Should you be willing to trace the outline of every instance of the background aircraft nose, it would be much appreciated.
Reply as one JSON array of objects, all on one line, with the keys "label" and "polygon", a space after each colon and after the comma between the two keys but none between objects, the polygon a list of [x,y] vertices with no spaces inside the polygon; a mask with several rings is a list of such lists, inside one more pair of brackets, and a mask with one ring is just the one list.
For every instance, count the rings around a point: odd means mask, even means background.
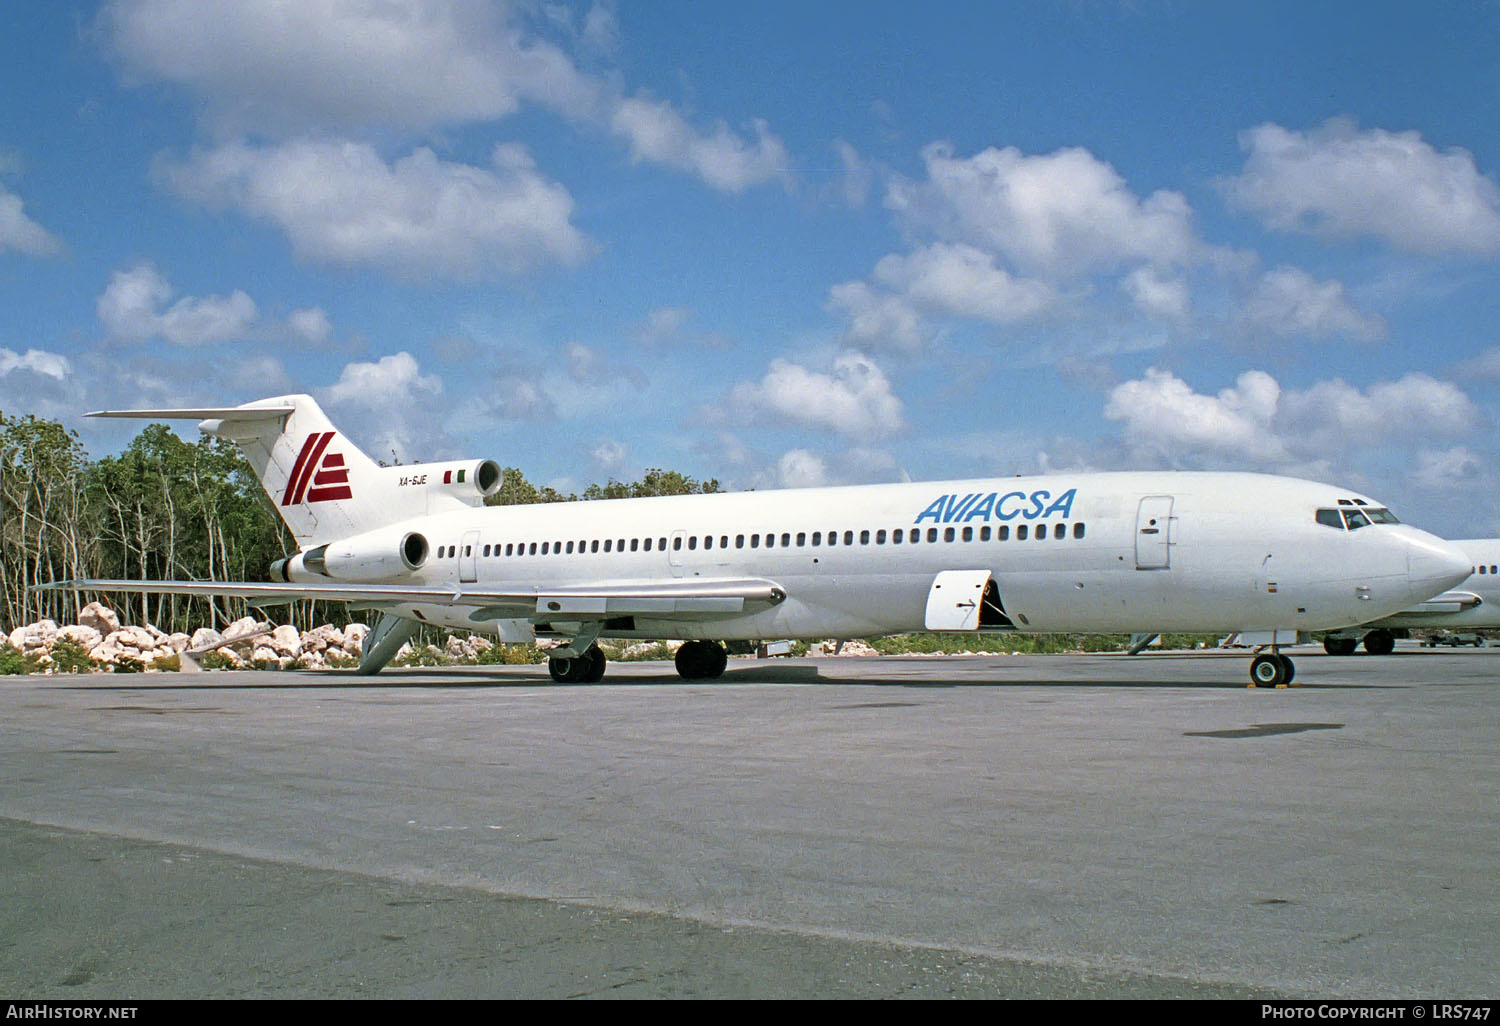
[{"label": "background aircraft nose", "polygon": [[1425,597],[1430,597],[1457,585],[1470,576],[1473,566],[1468,556],[1455,546],[1433,536],[1412,538],[1408,547],[1408,579],[1414,591],[1425,591]]}]

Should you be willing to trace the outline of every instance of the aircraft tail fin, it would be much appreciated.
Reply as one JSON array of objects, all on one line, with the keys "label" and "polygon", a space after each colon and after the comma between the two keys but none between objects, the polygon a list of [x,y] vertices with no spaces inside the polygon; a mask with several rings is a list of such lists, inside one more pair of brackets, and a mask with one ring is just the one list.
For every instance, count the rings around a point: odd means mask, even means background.
[{"label": "aircraft tail fin", "polygon": [[99,411],[87,416],[198,420],[201,432],[235,441],[301,549],[360,534],[417,516],[479,506],[502,485],[502,468],[492,459],[385,467],[377,464],[336,428],[311,396],[298,394],[269,398],[234,407]]},{"label": "aircraft tail fin", "polygon": [[87,415],[149,419],[197,419],[202,432],[235,442],[261,482],[276,509],[301,547],[382,526],[394,519],[379,500],[383,469],[336,429],[310,395],[289,395],[256,401],[239,407],[101,411]]}]

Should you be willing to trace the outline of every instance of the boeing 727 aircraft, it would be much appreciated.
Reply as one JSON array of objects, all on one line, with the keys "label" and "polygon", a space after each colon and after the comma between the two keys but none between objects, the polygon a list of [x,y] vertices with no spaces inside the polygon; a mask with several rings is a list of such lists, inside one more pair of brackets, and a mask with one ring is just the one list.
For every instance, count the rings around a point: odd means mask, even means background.
[{"label": "boeing 727 aircraft", "polygon": [[1367,652],[1374,655],[1385,655],[1393,652],[1396,636],[1406,636],[1410,629],[1442,629],[1466,631],[1500,629],[1500,539],[1472,539],[1452,542],[1470,558],[1472,574],[1452,589],[1394,615],[1356,627],[1330,633],[1324,637],[1325,650],[1331,655],[1351,655],[1362,641]]},{"label": "boeing 727 aircraft", "polygon": [[[726,668],[725,640],[851,638],[914,631],[1128,632],[1141,630],[1267,632],[1284,645],[1303,633],[1368,622],[1425,601],[1469,576],[1471,559],[1449,543],[1397,521],[1383,505],[1345,488],[1288,478],[1238,473],[1068,473],[1032,477],[678,496],[529,506],[484,507],[503,475],[493,460],[379,467],[335,429],[311,397],[292,394],[231,408],[105,411],[90,416],[199,419],[201,431],[237,442],[299,544],[299,551],[271,566],[271,582],[77,580],[52,586],[82,590],[236,596],[261,605],[308,599],[343,601],[380,612],[357,672],[376,673],[422,623],[489,633],[505,643],[557,638],[548,669],[558,682],[598,681],[606,667],[597,639],[687,639],[676,655],[677,670],[686,679],[716,679]],[[1274,646],[1251,662],[1252,682],[1270,687],[1291,681],[1293,666]],[[1344,509],[1359,509],[1371,522],[1370,530],[1344,530]]]}]

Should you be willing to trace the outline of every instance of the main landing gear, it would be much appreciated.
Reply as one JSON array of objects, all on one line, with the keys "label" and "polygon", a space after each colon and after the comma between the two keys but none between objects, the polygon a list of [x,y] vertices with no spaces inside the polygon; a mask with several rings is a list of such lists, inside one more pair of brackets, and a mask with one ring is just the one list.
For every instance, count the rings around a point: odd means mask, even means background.
[{"label": "main landing gear", "polygon": [[675,665],[680,676],[686,680],[703,680],[719,678],[727,667],[727,651],[720,645],[711,641],[687,641],[680,646],[675,657]]},{"label": "main landing gear", "polygon": [[1295,669],[1291,659],[1275,651],[1255,656],[1250,666],[1251,687],[1278,687],[1290,685],[1295,676]]},{"label": "main landing gear", "polygon": [[1391,630],[1377,629],[1365,633],[1362,639],[1349,636],[1325,636],[1324,641],[1325,650],[1329,655],[1342,656],[1352,655],[1361,641],[1367,653],[1374,655],[1388,655],[1394,651],[1396,636]]},{"label": "main landing gear", "polygon": [[554,681],[567,684],[596,683],[602,680],[606,667],[607,659],[596,643],[580,655],[575,657],[553,657],[548,660],[549,671]]}]

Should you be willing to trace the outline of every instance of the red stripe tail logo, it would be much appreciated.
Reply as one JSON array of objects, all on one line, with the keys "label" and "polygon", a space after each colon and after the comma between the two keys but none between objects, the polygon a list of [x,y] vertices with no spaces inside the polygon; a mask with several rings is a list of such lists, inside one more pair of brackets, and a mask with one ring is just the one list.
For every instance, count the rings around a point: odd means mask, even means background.
[{"label": "red stripe tail logo", "polygon": [[305,499],[308,503],[353,498],[348,481],[348,474],[343,455],[337,452],[325,453],[336,432],[311,433],[305,441],[294,464],[281,502],[282,506],[300,504]]}]

